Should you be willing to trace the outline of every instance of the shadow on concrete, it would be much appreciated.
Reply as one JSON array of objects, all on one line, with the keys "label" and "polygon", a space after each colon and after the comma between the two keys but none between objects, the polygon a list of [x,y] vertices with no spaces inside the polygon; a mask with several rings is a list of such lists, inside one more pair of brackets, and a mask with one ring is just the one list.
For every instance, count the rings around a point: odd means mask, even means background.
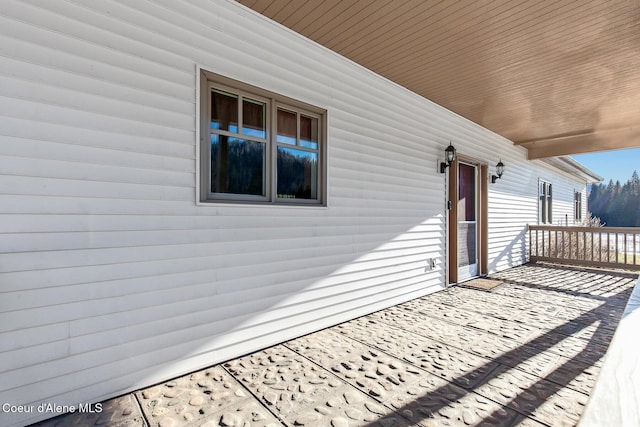
[{"label": "shadow on concrete", "polygon": [[[556,317],[548,319],[555,321],[547,330],[541,322],[534,325],[543,327],[538,336],[529,340],[513,341],[513,347],[492,358],[488,352],[476,352],[448,343],[445,336],[436,337],[400,327],[392,322],[375,319],[374,323],[382,323],[397,331],[425,337],[446,347],[473,355],[477,361],[461,374],[446,377],[447,384],[403,402],[401,406],[393,408],[388,401],[380,402],[395,411],[393,427],[406,427],[440,421],[447,417],[450,424],[491,425],[514,425],[524,422],[530,425],[556,425],[561,421],[572,421],[576,423],[592,386],[582,384],[584,378],[597,372],[599,360],[604,354],[619,321],[632,288],[622,284],[637,276],[628,273],[593,270],[593,278],[587,269],[561,266],[527,265],[509,274],[509,270],[490,276],[505,283],[489,291],[466,289],[474,292],[464,296],[481,301],[487,297],[509,297],[509,292],[523,291],[516,302],[523,313],[529,310],[527,303],[534,301],[523,296],[547,297],[548,301],[536,302],[537,305],[550,303],[560,310],[560,301],[580,297],[585,308],[575,311],[575,317],[564,321]],[[436,319],[463,328],[465,332],[476,331],[491,334],[490,330],[445,320],[434,316],[432,311],[437,294],[446,297],[440,304],[458,308],[475,316],[495,317],[497,321],[514,320],[482,312],[482,304],[476,309],[458,306],[456,297],[447,302],[446,293],[463,291],[462,287],[454,288],[423,298],[424,307],[402,305],[397,308],[423,318],[425,328]],[[111,406],[106,406],[104,413],[90,419],[93,426],[101,416],[116,425],[123,410],[139,410],[135,395],[127,395]],[[388,355],[411,363],[403,352],[381,347],[363,335],[347,334],[348,337]],[[544,353],[553,353],[555,359],[537,375],[521,364],[528,363],[535,367],[535,359]],[[496,395],[496,383],[514,374],[527,379],[525,383],[505,388],[501,396]],[[562,358],[557,348],[568,337],[585,344],[574,348],[570,356]],[[463,405],[480,401],[488,403],[485,411],[469,416],[469,408]],[[60,418],[47,420],[43,425],[78,425]],[[378,427],[392,421],[388,416],[369,423],[368,427]],[[556,420],[552,419],[553,407],[558,401],[563,415]],[[142,415],[137,425],[156,425]],[[412,363],[432,375],[441,376],[418,363]],[[576,334],[590,335],[588,339],[576,338]],[[269,405],[263,408],[278,417]],[[515,320],[531,328],[531,322]],[[540,294],[527,292],[531,290],[540,290]],[[573,276],[578,272],[582,273],[580,277]]]},{"label": "shadow on concrete", "polygon": [[[485,376],[471,388],[451,387],[452,382],[431,393],[418,397],[404,406],[394,409],[399,414],[413,414],[412,419],[403,418],[399,425],[408,427],[436,417],[437,413],[468,394],[483,394],[476,392],[482,387],[510,368],[518,369],[519,364],[549,350],[563,340],[593,324],[594,320],[604,315],[609,316],[612,312],[616,313],[616,324],[618,323],[631,289],[626,289],[609,298],[595,296],[596,300],[603,301],[602,305],[585,312],[575,319],[569,320],[520,346],[509,351],[464,375],[465,376]],[[582,350],[523,390],[513,396],[503,405],[514,411],[515,415],[507,421],[504,417],[504,408],[484,417],[473,425],[496,425],[517,425],[527,417],[546,424],[553,425],[554,419],[541,419],[532,415],[547,402],[548,398],[559,392],[600,360],[610,341],[604,342],[594,338],[606,335],[601,333],[611,325],[608,321],[600,321],[597,328]],[[550,288],[529,282],[513,282],[521,285],[590,298],[595,297],[583,292]],[[571,410],[565,399],[556,409],[565,412]],[[612,276],[626,279],[635,276],[624,273],[611,273]],[[462,413],[455,413],[460,419],[448,421],[463,423]],[[575,412],[575,421],[577,425],[582,408]],[[577,405],[586,405],[587,395],[579,391],[585,399]],[[569,323],[574,334],[569,335],[565,332]],[[572,267],[560,267],[559,270],[574,271]],[[378,427],[377,421],[367,426]],[[493,370],[491,365],[498,363],[498,367]],[[452,379],[455,384],[461,377]],[[486,370],[491,370],[490,374],[486,376]]]},{"label": "shadow on concrete", "polygon": [[[613,296],[606,296],[605,293],[615,293],[617,297],[627,300],[632,291],[617,279],[636,279],[639,274],[621,270],[607,270],[573,266],[539,263],[529,263],[522,267],[535,269],[536,273],[527,280],[519,280],[508,276],[509,283],[532,289],[555,292],[577,297],[605,301],[610,301]],[[572,280],[579,273],[592,273],[592,278],[587,288],[576,289],[571,287]],[[500,278],[502,274],[498,273],[493,276]],[[592,293],[599,291],[604,295],[599,295]],[[602,288],[607,285],[607,289]]]}]

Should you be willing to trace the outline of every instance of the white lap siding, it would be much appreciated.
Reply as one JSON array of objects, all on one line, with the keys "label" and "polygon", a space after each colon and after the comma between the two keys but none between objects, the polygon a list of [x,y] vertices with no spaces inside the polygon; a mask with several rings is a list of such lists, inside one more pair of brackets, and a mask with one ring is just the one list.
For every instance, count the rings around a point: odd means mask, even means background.
[{"label": "white lap siding", "polygon": [[[445,282],[445,177],[437,172],[437,163],[450,139],[459,151],[495,164],[498,150],[508,168],[504,178],[490,188],[489,266],[495,270],[522,263],[526,255],[520,242],[525,224],[536,220],[538,167],[553,175],[553,170],[527,161],[525,150],[230,1],[6,1],[0,2],[0,401],[14,405],[75,404],[102,400],[441,289]],[[327,207],[196,204],[197,64],[212,72],[328,110]],[[52,413],[0,413],[0,425],[20,425],[56,415]],[[429,258],[437,260],[435,270],[427,268]]]}]

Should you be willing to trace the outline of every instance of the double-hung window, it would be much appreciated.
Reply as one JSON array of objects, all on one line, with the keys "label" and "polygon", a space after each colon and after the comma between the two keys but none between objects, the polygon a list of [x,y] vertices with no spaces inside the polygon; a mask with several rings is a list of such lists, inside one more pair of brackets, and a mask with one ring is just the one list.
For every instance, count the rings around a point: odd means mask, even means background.
[{"label": "double-hung window", "polygon": [[546,181],[540,180],[539,183],[539,222],[543,224],[552,224],[552,184]]},{"label": "double-hung window", "polygon": [[316,107],[257,88],[202,71],[200,105],[201,122],[200,161],[200,202],[240,202],[296,204],[325,204],[326,179],[325,164],[326,140],[326,111]]},{"label": "double-hung window", "polygon": [[574,217],[575,221],[581,221],[582,219],[582,193],[578,190],[574,191],[574,213],[575,213]]}]

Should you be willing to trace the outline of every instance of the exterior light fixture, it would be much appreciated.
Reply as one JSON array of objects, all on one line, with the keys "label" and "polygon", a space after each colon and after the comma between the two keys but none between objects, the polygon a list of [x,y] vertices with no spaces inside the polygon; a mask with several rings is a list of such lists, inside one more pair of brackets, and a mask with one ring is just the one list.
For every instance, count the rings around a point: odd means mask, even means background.
[{"label": "exterior light fixture", "polygon": [[441,162],[440,165],[440,173],[445,173],[447,167],[450,167],[453,162],[455,159],[456,153],[456,149],[452,146],[451,141],[449,145],[445,150],[445,162]]},{"label": "exterior light fixture", "polygon": [[491,181],[492,183],[496,183],[497,179],[501,178],[504,172],[505,166],[500,159],[496,166],[496,171],[497,175],[492,175],[491,177]]}]

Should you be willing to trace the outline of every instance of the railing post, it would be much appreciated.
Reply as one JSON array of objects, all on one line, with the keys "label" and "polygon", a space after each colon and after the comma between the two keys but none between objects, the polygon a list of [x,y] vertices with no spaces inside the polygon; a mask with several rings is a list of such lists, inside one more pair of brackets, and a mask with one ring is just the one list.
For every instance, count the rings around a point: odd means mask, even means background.
[{"label": "railing post", "polygon": [[624,264],[627,264],[627,254],[628,250],[627,241],[627,234],[625,231],[624,236]]},{"label": "railing post", "polygon": [[602,260],[602,250],[603,252],[602,243],[602,233],[599,233],[599,262],[603,261]]},{"label": "railing post", "polygon": [[569,244],[568,248],[569,252],[569,259],[572,259],[573,255],[572,252],[572,234],[574,234],[570,231],[568,231],[569,237]]}]

